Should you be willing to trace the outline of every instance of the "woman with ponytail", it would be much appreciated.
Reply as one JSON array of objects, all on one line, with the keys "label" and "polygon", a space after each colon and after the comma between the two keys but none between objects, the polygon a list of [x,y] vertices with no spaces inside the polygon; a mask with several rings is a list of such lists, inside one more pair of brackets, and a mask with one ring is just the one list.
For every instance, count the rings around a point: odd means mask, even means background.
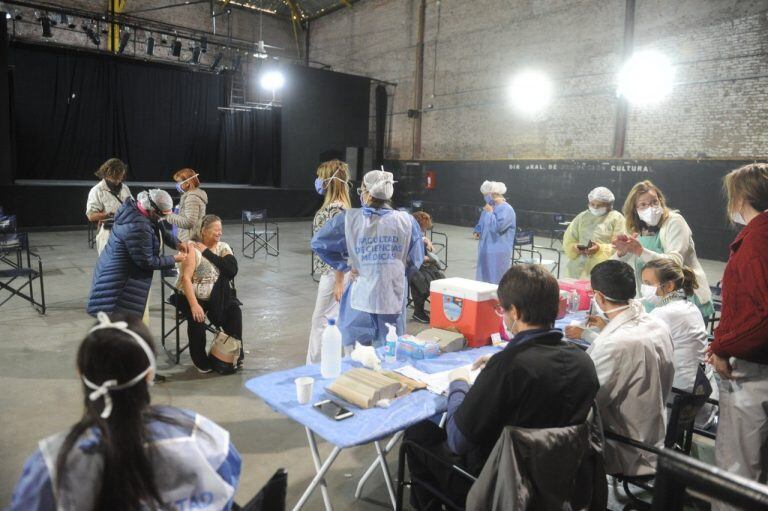
[{"label": "woman with ponytail", "polygon": [[241,460],[224,429],[196,413],[170,407],[151,406],[149,389],[155,376],[154,344],[147,328],[137,318],[115,315],[112,320],[104,313],[98,313],[98,323],[88,333],[77,352],[77,370],[83,385],[85,409],[83,416],[70,430],[42,440],[36,453],[26,462],[23,473],[12,497],[12,510],[134,511],[140,509],[175,509],[230,510],[240,473]]},{"label": "woman with ponytail", "polygon": [[[645,264],[642,270],[641,296],[646,308],[651,307],[650,314],[668,326],[673,339],[675,373],[672,387],[689,392],[693,389],[699,365],[705,363],[708,335],[703,318],[695,304],[690,300],[698,286],[695,274],[690,268],[680,265],[672,259],[655,259]],[[700,414],[697,422],[700,427],[709,427],[714,417],[714,407],[706,406],[704,412]],[[711,365],[706,367],[705,372],[713,389],[710,398],[717,400],[719,395]]]}]

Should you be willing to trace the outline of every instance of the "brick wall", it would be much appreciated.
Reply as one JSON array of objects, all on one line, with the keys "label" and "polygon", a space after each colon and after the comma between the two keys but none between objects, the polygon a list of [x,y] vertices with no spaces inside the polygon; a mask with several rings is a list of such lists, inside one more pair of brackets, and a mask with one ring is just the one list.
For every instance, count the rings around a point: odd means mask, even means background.
[{"label": "brick wall", "polygon": [[[622,61],[625,0],[440,0],[428,0],[426,14],[422,139],[422,159],[558,158],[604,158],[611,155],[616,114],[615,80]],[[768,4],[764,1],[637,0],[635,40],[636,49],[655,48],[667,54],[676,67],[677,81],[673,94],[655,107],[630,107],[625,156],[634,158],[759,157],[768,153]],[[397,83],[397,87],[388,87],[391,103],[387,128],[388,158],[412,157],[412,122],[405,113],[413,107],[415,52],[419,0],[364,0],[311,24],[310,57],[339,70]],[[549,108],[535,119],[521,117],[507,104],[507,87],[515,70],[535,66],[554,80],[555,96]]]},{"label": "brick wall", "polygon": [[[16,9],[22,16],[21,21],[8,21],[8,31],[13,38],[46,44],[61,44],[96,49],[95,45],[89,40],[81,28],[85,18],[75,18],[76,29],[69,30],[59,25],[52,29],[53,37],[43,38],[40,22],[35,19],[34,9],[18,8],[9,4],[9,8]],[[208,3],[196,3],[167,9],[136,13],[136,17],[186,28],[189,33],[215,31]],[[242,43],[255,43],[259,38],[260,19],[257,13],[242,9],[232,8],[232,14],[216,17],[215,33],[224,36],[228,34],[230,19],[232,26],[232,37]],[[163,62],[190,61],[193,43],[182,38],[182,53],[180,58],[172,57],[170,46],[173,39],[169,36],[163,44],[160,37],[155,35],[155,50],[152,58],[145,55],[147,32],[141,29],[133,33],[124,53]],[[271,55],[287,58],[296,58],[297,49],[290,23],[286,20],[264,15],[261,19],[263,26],[263,38],[267,44],[282,48],[282,50],[268,50]],[[63,8],[70,8],[104,14],[108,8],[107,0],[60,0],[56,3]],[[155,0],[127,0],[125,13],[163,5]],[[209,66],[219,49],[210,42],[208,52],[201,55],[199,66]],[[100,33],[101,39],[100,49],[106,50],[108,36]],[[106,30],[106,23],[101,22],[101,28]],[[52,9],[51,14],[56,17],[56,11]],[[216,6],[217,11],[223,10],[221,6]],[[249,62],[243,57],[243,65]]]}]

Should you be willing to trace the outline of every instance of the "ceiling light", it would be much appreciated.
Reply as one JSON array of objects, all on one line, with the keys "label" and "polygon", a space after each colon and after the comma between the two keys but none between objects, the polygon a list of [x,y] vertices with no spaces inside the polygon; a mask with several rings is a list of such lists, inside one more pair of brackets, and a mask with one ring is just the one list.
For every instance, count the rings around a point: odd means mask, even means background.
[{"label": "ceiling light", "polygon": [[181,53],[181,46],[182,46],[181,42],[177,39],[175,39],[172,44],[171,47],[171,52],[172,56],[179,57]]},{"label": "ceiling light", "polygon": [[52,38],[51,25],[51,19],[47,15],[43,15],[40,19],[41,27],[42,25],[42,36],[45,38]]},{"label": "ceiling light", "polygon": [[674,68],[668,58],[656,51],[644,51],[635,54],[627,61],[621,69],[618,76],[618,95],[626,98],[629,102],[640,105],[656,103],[664,98],[672,91],[674,83]]},{"label": "ceiling light", "polygon": [[285,79],[282,73],[278,71],[269,71],[264,73],[260,81],[262,87],[266,89],[274,91],[281,88],[285,84]]},{"label": "ceiling light", "polygon": [[130,39],[130,32],[126,30],[120,35],[120,37],[118,51],[119,55],[123,53]]},{"label": "ceiling light", "polygon": [[199,46],[195,46],[192,51],[192,55],[191,62],[194,64],[198,64],[200,59],[201,51],[201,47]]},{"label": "ceiling light", "polygon": [[553,88],[551,80],[545,75],[538,71],[528,70],[518,73],[513,79],[509,91],[511,100],[513,105],[518,111],[528,114],[533,114],[542,110],[550,103],[552,95]]}]

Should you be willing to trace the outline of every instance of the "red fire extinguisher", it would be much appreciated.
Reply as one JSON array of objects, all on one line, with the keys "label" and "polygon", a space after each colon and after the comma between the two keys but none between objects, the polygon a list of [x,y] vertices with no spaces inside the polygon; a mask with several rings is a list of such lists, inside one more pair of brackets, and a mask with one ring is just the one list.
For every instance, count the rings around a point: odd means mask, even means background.
[{"label": "red fire extinguisher", "polygon": [[426,190],[434,190],[436,183],[436,175],[434,171],[427,171],[426,174],[426,179],[425,186]]}]

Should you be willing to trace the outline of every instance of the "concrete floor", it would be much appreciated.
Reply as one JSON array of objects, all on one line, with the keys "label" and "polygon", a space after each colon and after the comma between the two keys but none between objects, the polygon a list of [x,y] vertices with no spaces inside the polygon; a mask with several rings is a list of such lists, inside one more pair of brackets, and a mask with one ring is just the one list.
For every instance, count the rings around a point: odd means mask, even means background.
[{"label": "concrete floor", "polygon": [[[247,351],[244,371],[234,376],[199,375],[192,366],[187,352],[183,354],[180,366],[172,366],[164,355],[158,356],[159,372],[168,375],[168,382],[152,387],[153,402],[197,410],[227,429],[243,458],[243,470],[236,500],[242,503],[255,494],[278,467],[288,471],[288,502],[292,507],[314,474],[303,428],[273,411],[243,387],[246,380],[262,374],[303,364],[306,356],[308,328],[317,289],[309,274],[309,221],[281,223],[280,256],[276,258],[260,256],[253,260],[239,256],[238,295],[244,303],[244,341]],[[0,508],[7,506],[26,457],[32,453],[39,439],[68,428],[81,416],[83,397],[82,388],[75,374],[74,363],[77,346],[93,321],[84,310],[97,252],[87,248],[85,231],[62,231],[31,234],[31,243],[44,260],[48,313],[41,317],[25,302],[14,298],[2,307],[0,318],[0,367],[0,432]],[[327,477],[335,509],[382,509],[389,502],[380,471],[370,479],[361,501],[353,498],[358,477],[376,455],[372,445],[343,451]],[[439,225],[435,229],[448,233],[450,239],[449,276],[474,277],[476,245],[467,228]],[[159,279],[156,275],[151,297],[151,330],[159,336],[160,326]],[[240,224],[226,224],[224,238],[239,253]],[[723,263],[702,261],[711,283],[719,281]],[[322,501],[318,491],[310,499],[305,509],[322,509]],[[321,456],[326,456],[331,447],[321,442]],[[389,461],[394,472],[397,460],[394,452]],[[418,330],[419,324],[410,322],[408,331]]]}]

